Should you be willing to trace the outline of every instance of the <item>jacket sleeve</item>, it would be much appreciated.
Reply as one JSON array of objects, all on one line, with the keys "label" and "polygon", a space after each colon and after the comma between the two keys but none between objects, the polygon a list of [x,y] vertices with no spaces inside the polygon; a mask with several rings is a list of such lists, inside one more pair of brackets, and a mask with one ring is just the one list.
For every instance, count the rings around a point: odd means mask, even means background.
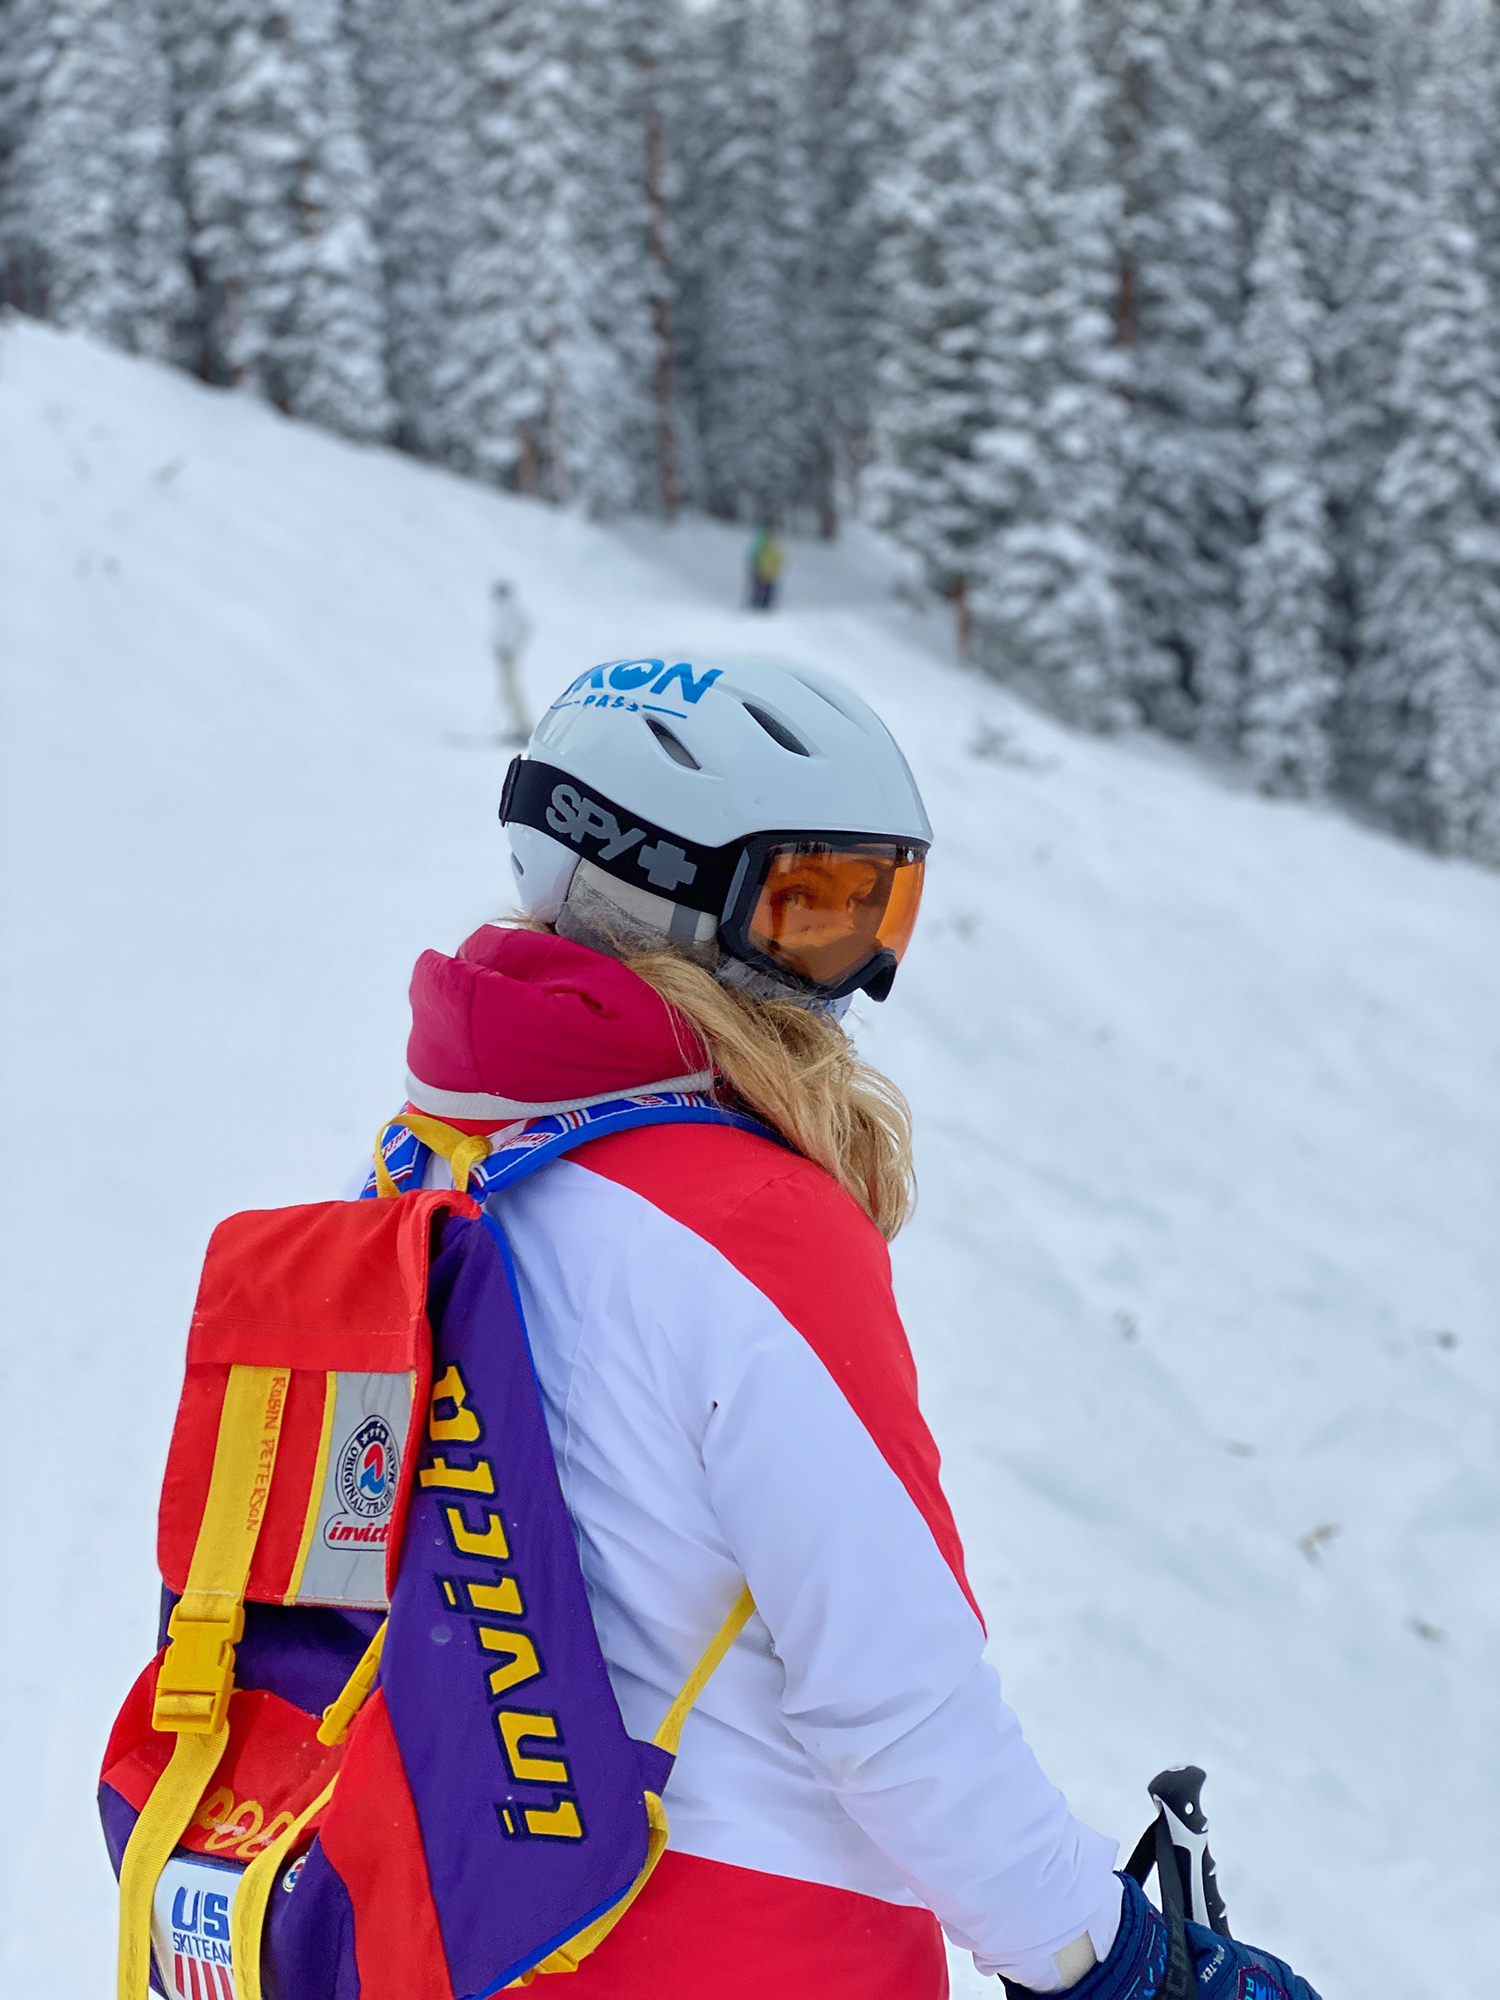
[{"label": "jacket sleeve", "polygon": [[813,1202],[803,1177],[764,1187],[723,1232],[720,1246],[748,1279],[704,1346],[705,1389],[711,1412],[702,1446],[712,1505],[750,1586],[785,1673],[783,1720],[846,1809],[979,1967],[1045,1990],[1059,1984],[1051,1954],[1087,1931],[1105,1957],[1119,1917],[1114,1844],[1078,1822],[1037,1763],[984,1655],[985,1631],[965,1578],[958,1537],[938,1480],[938,1455],[918,1409],[914,1368],[893,1300],[886,1249],[869,1223],[832,1183]]}]

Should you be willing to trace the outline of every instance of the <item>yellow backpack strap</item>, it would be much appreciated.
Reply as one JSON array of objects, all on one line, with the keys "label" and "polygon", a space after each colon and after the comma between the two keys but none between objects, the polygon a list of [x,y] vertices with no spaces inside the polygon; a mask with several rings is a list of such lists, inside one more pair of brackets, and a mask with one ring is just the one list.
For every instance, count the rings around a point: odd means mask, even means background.
[{"label": "yellow backpack strap", "polygon": [[656,1746],[677,1756],[684,1720],[756,1608],[750,1589],[745,1585],[720,1628],[703,1653],[672,1704],[652,1740]]},{"label": "yellow backpack strap", "polygon": [[354,1718],[369,1694],[379,1667],[388,1624],[387,1619],[381,1623],[341,1693],[324,1711],[316,1736],[318,1743],[334,1747],[344,1741]]},{"label": "yellow backpack strap", "polygon": [[158,1674],[152,1727],[178,1736],[172,1758],[142,1809],[121,1861],[118,2000],[146,2000],[149,1982],[151,1909],[159,1874],[194,1815],[229,1739],[227,1710],[234,1683],[234,1651],[244,1627],[244,1596],[269,1494],[290,1378],[289,1368],[232,1366],[220,1418],[208,1495],[184,1592],[168,1620],[169,1643]]},{"label": "yellow backpack strap", "polygon": [[398,1126],[405,1129],[449,1163],[455,1188],[466,1193],[470,1171],[491,1152],[490,1139],[484,1135],[467,1135],[436,1119],[418,1113],[406,1112],[382,1125],[375,1141],[375,1166],[377,1193],[382,1198],[396,1197],[400,1192],[386,1166],[382,1148],[387,1133]]},{"label": "yellow backpack strap", "polygon": [[157,1782],[132,1831],[121,1865],[118,2000],[147,2000],[149,1985],[151,1912],[157,1881],[198,1807],[227,1744],[229,1732],[227,1724],[211,1735],[180,1733],[168,1767]]},{"label": "yellow backpack strap", "polygon": [[[535,1974],[572,1972],[592,1953],[626,1913],[651,1876],[669,1842],[669,1826],[660,1796],[650,1792],[644,1794],[648,1820],[648,1850],[644,1866],[624,1897],[599,1918],[539,1963],[531,1974],[511,1983],[515,1986],[527,1985]],[[684,1720],[756,1608],[751,1591],[746,1585],[690,1674],[652,1739],[655,1745],[676,1757]]]},{"label": "yellow backpack strap", "polygon": [[336,1777],[281,1835],[257,1856],[240,1879],[231,1912],[231,1954],[236,2000],[262,2000],[261,1971],[261,1942],[269,1896],[283,1862],[313,1818],[325,1808],[334,1794]]}]

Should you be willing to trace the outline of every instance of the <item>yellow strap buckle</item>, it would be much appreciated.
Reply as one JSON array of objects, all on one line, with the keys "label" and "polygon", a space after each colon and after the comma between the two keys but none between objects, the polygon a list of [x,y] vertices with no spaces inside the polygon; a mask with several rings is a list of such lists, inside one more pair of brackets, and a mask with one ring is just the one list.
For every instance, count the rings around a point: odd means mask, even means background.
[{"label": "yellow strap buckle", "polygon": [[322,1720],[316,1734],[318,1743],[332,1747],[344,1741],[352,1722],[370,1693],[379,1667],[387,1625],[383,1621],[339,1696],[323,1712]]},{"label": "yellow strap buckle", "polygon": [[180,1733],[212,1733],[223,1727],[233,1686],[235,1647],[244,1633],[244,1611],[242,1602],[193,1601],[195,1593],[187,1593],[172,1610],[168,1625],[170,1641],[160,1668],[153,1712],[153,1728]]}]

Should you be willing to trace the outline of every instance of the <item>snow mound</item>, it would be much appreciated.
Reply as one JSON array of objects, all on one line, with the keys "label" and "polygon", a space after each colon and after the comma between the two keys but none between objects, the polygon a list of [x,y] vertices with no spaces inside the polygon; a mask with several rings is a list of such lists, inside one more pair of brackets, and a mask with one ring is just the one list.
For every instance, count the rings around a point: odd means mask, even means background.
[{"label": "snow mound", "polygon": [[1325,1993],[1479,2000],[1499,1945],[1493,1828],[1499,1823],[1500,1465],[1500,878],[1410,851],[1331,814],[1251,797],[1157,744],[1075,737],[949,663],[945,630],[908,607],[878,546],[792,544],[785,611],[758,623],[736,608],[743,537],[706,522],[607,530],[291,424],[251,402],[14,320],[0,337],[0,616],[4,632],[4,1098],[12,1137],[6,1201],[5,1687],[4,1991],[49,1992],[62,1933],[75,1993],[108,1991],[115,1918],[90,1796],[110,1716],[152,1645],[153,1512],[198,1261],[212,1223],[231,1209],[319,1198],[338,1186],[400,1094],[409,965],[504,907],[507,872],[494,814],[504,765],[484,638],[488,582],[513,578],[538,631],[525,667],[533,706],[597,657],[756,645],[839,673],[877,703],[907,748],[938,829],[926,916],[890,1004],[859,1009],[864,1043],[917,1109],[923,1206],[896,1250],[897,1279],[996,1659],[1042,1759],[1086,1818],[1129,1842],[1145,1819],[1144,1782],[1165,1763],[1200,1761],[1235,1930],[1289,1956]]}]

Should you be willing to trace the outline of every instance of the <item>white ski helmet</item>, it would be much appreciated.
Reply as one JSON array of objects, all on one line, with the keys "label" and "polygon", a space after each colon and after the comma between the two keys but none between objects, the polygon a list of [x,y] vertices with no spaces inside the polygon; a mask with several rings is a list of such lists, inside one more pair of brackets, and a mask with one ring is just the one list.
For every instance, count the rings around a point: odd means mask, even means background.
[{"label": "white ski helmet", "polygon": [[708,662],[631,659],[604,663],[579,676],[550,708],[507,774],[501,806],[522,911],[565,929],[567,915],[592,901],[630,933],[675,942],[741,985],[747,967],[772,989],[837,1001],[861,988],[884,1000],[915,923],[931,829],[912,775],[889,731],[864,701],[822,673],[772,660],[731,658]]}]

